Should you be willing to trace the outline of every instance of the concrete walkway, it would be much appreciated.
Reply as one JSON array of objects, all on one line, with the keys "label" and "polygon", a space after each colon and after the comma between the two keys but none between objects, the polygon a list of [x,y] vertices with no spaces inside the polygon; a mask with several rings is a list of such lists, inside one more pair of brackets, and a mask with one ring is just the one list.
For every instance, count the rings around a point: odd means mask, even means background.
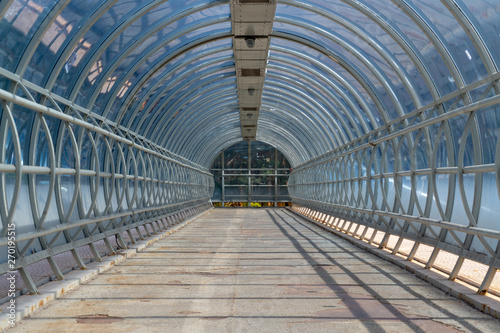
[{"label": "concrete walkway", "polygon": [[47,305],[30,317],[17,324],[10,332],[302,332],[500,332],[500,321],[477,311],[457,299],[450,297],[409,273],[342,240],[283,209],[216,209],[193,222],[178,232],[165,238],[86,284]]}]

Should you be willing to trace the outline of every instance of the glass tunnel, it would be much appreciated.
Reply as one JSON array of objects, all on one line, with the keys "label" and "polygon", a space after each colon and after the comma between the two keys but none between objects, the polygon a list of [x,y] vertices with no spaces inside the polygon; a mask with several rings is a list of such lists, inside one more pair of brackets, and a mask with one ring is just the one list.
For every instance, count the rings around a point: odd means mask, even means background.
[{"label": "glass tunnel", "polygon": [[[212,201],[253,201],[250,191],[270,202],[291,201],[292,209],[333,223],[341,222],[347,232],[372,243],[376,233],[384,235],[378,245],[385,248],[396,237],[391,250],[412,261],[419,246],[430,246],[434,249],[423,265],[432,269],[438,256],[445,251],[458,257],[446,274],[451,281],[460,276],[463,263],[471,260],[486,266],[484,277],[475,287],[480,294],[490,290],[500,263],[500,2],[496,0],[153,0],[1,0],[0,5],[0,273],[18,271],[27,292],[35,293],[40,282],[31,275],[29,265],[48,261],[56,279],[66,274],[54,257],[70,250],[77,268],[135,242],[137,238],[213,208]],[[251,151],[260,148],[273,176],[257,177],[260,171],[241,158],[239,166],[228,163],[238,149]],[[409,253],[398,251],[406,239],[415,242]],[[231,168],[247,170],[245,177],[231,175]],[[92,258],[84,258],[78,249],[91,249]],[[108,251],[97,250],[96,243],[104,242]]]}]

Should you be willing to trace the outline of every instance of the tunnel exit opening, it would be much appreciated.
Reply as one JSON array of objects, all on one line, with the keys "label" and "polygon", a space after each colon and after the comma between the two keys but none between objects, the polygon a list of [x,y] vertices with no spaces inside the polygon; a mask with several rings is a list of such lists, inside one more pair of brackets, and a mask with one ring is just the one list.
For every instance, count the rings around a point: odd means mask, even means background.
[{"label": "tunnel exit opening", "polygon": [[287,188],[288,178],[291,168],[287,158],[276,148],[268,144],[262,142],[242,141],[222,151],[214,160],[210,170],[214,174],[215,186],[214,194],[212,198],[215,207],[254,207],[285,206],[291,203]]}]

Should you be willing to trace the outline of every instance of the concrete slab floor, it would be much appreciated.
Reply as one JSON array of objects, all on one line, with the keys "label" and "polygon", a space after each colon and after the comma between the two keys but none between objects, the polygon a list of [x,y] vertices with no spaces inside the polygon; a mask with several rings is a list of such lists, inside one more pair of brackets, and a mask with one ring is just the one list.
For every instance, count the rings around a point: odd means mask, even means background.
[{"label": "concrete slab floor", "polygon": [[53,301],[17,324],[10,332],[294,332],[500,332],[500,321],[477,310],[433,287],[409,273],[331,234],[283,209],[216,209],[193,222],[178,232],[163,239],[78,288]]}]

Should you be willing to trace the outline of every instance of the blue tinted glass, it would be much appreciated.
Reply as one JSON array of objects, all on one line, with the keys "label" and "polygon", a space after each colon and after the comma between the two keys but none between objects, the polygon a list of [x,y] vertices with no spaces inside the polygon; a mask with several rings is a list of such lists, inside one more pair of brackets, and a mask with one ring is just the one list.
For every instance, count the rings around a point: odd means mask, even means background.
[{"label": "blue tinted glass", "polygon": [[6,11],[4,16],[0,22],[0,67],[4,68],[11,71],[15,70],[31,38],[47,15],[51,9],[57,2],[57,0],[14,0],[10,7]]},{"label": "blue tinted glass", "polygon": [[74,86],[76,80],[92,55],[104,42],[108,37],[109,33],[116,29],[129,17],[142,7],[144,1],[136,0],[124,0],[119,1],[106,11],[99,18],[85,34],[85,35],[78,40],[76,45],[74,46],[68,59],[63,59],[65,64],[58,77],[52,89],[52,91],[62,96],[67,98]]},{"label": "blue tinted glass", "polygon": [[447,48],[462,75],[466,84],[469,84],[487,76],[487,72],[483,63],[477,51],[469,37],[455,18],[442,3],[435,1],[425,0],[409,1],[409,2],[421,16],[426,17],[433,29],[439,36]]},{"label": "blue tinted glass", "polygon": [[[404,105],[411,109],[412,101],[401,76],[408,76],[404,69],[382,44],[378,49],[371,46],[375,43],[366,34],[363,36],[355,34],[342,25],[322,15],[316,15],[309,20],[301,17],[313,16],[303,11],[297,13],[298,9],[290,6],[278,6],[277,15],[276,20],[284,19],[295,24],[307,27],[307,29],[316,29],[318,36],[321,32],[323,36],[322,40],[327,43],[330,49],[342,55],[348,59],[349,54],[351,59],[358,58],[364,61],[368,67],[382,72],[393,86],[396,92]],[[339,45],[332,47],[330,40],[334,43]],[[402,72],[400,77],[397,73],[396,69]],[[358,29],[357,25],[354,25],[350,28]],[[293,29],[293,26],[287,26],[286,29]],[[306,30],[301,29],[300,32],[305,33]],[[413,86],[408,88],[413,90]]]},{"label": "blue tinted glass", "polygon": [[397,6],[394,3],[383,0],[374,0],[370,1],[365,1],[367,7],[371,8],[395,29],[400,31],[413,45],[414,50],[418,51],[428,70],[442,95],[450,93],[456,89],[455,83],[450,71],[434,44],[429,39],[421,28],[405,13]]},{"label": "blue tinted glass", "polygon": [[[325,37],[314,32],[286,24],[275,22],[274,25],[274,30],[288,32],[294,35],[298,35],[324,47],[329,50],[330,54],[337,56],[343,61],[345,62],[346,69],[356,75],[363,77],[364,80],[370,84],[372,89],[379,95],[386,111],[390,116],[391,119],[398,116],[395,106],[391,100],[388,93],[383,84],[377,77],[375,73],[372,69],[376,71],[377,69],[372,67],[368,67],[360,59],[356,58],[342,47]],[[324,53],[323,57],[328,57],[328,55]],[[309,46],[307,52],[311,52]]]},{"label": "blue tinted glass", "polygon": [[476,30],[480,32],[482,40],[485,42],[489,50],[490,54],[493,58],[496,64],[497,70],[500,68],[500,25],[499,21],[500,9],[500,2],[496,0],[456,0],[468,18],[473,24]]},{"label": "blue tinted glass", "polygon": [[[115,83],[116,78],[120,77],[120,71],[129,70],[128,66],[135,61],[154,51],[157,48],[167,44],[173,49],[190,41],[191,31],[199,31],[205,28],[196,29],[197,27],[210,24],[219,19],[224,13],[229,21],[228,6],[217,6],[219,7],[209,8],[174,21],[172,17],[168,16],[151,24],[149,15],[145,15],[135,22],[138,26],[131,26],[124,30],[106,49],[102,55],[96,60],[88,74],[87,78],[82,86],[81,90],[81,94],[88,97],[80,103],[86,105],[89,101],[88,99],[104,78],[107,81],[101,89],[101,93],[105,93],[109,91]],[[109,71],[118,66],[114,73],[110,76],[110,72]],[[152,25],[151,29],[145,29]],[[160,18],[164,17],[160,14]]]},{"label": "blue tinted glass", "polygon": [[[195,82],[206,79],[211,79],[210,77],[214,75],[219,76],[224,73],[229,73],[234,75],[234,63],[231,61],[222,64],[218,63],[211,66],[208,66],[202,70],[195,71],[187,76],[183,76],[183,81],[175,81],[176,84],[166,85],[169,89],[167,91],[161,90],[161,96],[154,96],[154,105],[147,103],[145,109],[146,111],[151,108],[156,108],[147,113],[149,118],[155,113],[159,112],[162,105],[169,102],[167,100],[176,101],[182,101],[182,95],[184,95],[192,88],[193,82]],[[141,128],[138,132],[142,133],[146,132],[146,128],[150,125],[148,120],[146,118]],[[180,90],[178,85],[187,85],[186,89]],[[166,105],[165,112],[168,108],[168,104]]]},{"label": "blue tinted glass", "polygon": [[102,5],[102,1],[98,0],[89,0],[85,1],[79,0],[72,0],[54,20],[45,32],[41,40],[32,57],[23,77],[29,81],[41,85],[43,85],[50,74],[58,59],[64,49],[81,27],[95,10]]},{"label": "blue tinted glass", "polygon": [[[290,59],[292,61],[297,61],[299,66],[309,68],[323,76],[337,83],[339,88],[348,96],[353,96],[352,93],[355,93],[361,97],[358,103],[365,102],[370,109],[367,113],[366,108],[363,112],[366,116],[366,120],[371,124],[370,117],[373,117],[377,124],[372,125],[377,128],[383,121],[383,117],[379,112],[371,98],[371,96],[360,82],[354,78],[350,72],[326,55],[320,52],[300,44],[282,39],[272,38],[270,57],[271,61],[275,53],[278,56]],[[298,50],[301,57],[299,55],[291,56],[286,53],[286,50]],[[318,66],[326,66],[333,72],[328,72],[323,68]],[[276,48],[282,48],[284,52],[277,52],[273,50]],[[304,60],[301,55],[307,55],[311,58]],[[318,63],[312,63],[312,61],[318,61]],[[352,97],[354,101],[357,98]]]},{"label": "blue tinted glass", "polygon": [[[154,121],[147,134],[153,136],[161,129],[162,133],[170,131],[170,127],[189,116],[194,112],[204,112],[206,108],[199,108],[203,103],[216,98],[221,95],[221,89],[232,91],[232,95],[231,100],[236,101],[235,88],[235,80],[234,75],[217,74],[192,83],[192,86],[186,89],[186,93],[182,95],[176,100],[171,101],[173,105],[167,105],[159,114],[159,119]],[[167,139],[163,134],[158,137],[162,140]]]},{"label": "blue tinted glass", "polygon": [[114,97],[116,93],[120,94],[123,93],[122,89],[127,89],[127,87],[133,86],[141,79],[143,75],[150,73],[151,68],[157,68],[168,62],[169,58],[173,57],[178,53],[182,52],[183,48],[186,44],[195,40],[204,38],[208,40],[212,35],[226,35],[230,33],[230,22],[216,24],[198,29],[179,38],[164,46],[160,44],[161,48],[146,59],[141,58],[137,59],[134,58],[135,62],[130,64],[130,67],[120,65],[107,80],[100,93],[94,105],[96,112],[101,113],[104,105],[108,99]]},{"label": "blue tinted glass", "polygon": [[[205,44],[204,45],[190,50],[181,54],[170,61],[157,71],[153,75],[145,84],[141,86],[139,92],[133,98],[128,94],[132,93],[132,89],[127,90],[123,97],[120,93],[115,100],[110,110],[106,115],[110,119],[115,120],[115,116],[121,107],[123,111],[123,103],[126,98],[132,98],[132,102],[128,108],[127,113],[130,109],[133,113],[137,108],[145,106],[145,100],[146,94],[152,94],[149,90],[152,86],[169,84],[172,76],[176,78],[184,71],[185,66],[203,66],[206,61],[210,61],[215,57],[222,56],[233,57],[232,44],[230,39],[223,39],[218,41]],[[223,49],[229,50],[228,51],[216,52]],[[161,87],[157,87],[154,91],[159,91]],[[207,56],[202,56],[206,54],[210,54]]]},{"label": "blue tinted glass", "polygon": [[[343,110],[348,110],[348,106],[344,104],[345,102],[337,96],[333,97],[315,85],[315,81],[304,80],[302,77],[294,76],[282,71],[277,71],[270,69],[268,64],[267,77],[272,77],[276,79],[287,79],[283,82],[291,87],[295,85],[297,89],[308,92],[311,97],[322,109],[326,111],[325,117],[329,122],[333,123],[333,122],[342,124],[341,127],[347,137],[352,137],[357,130],[360,134],[361,133],[354,122],[351,123],[349,118]],[[352,131],[352,133],[347,133],[347,131]]]}]

